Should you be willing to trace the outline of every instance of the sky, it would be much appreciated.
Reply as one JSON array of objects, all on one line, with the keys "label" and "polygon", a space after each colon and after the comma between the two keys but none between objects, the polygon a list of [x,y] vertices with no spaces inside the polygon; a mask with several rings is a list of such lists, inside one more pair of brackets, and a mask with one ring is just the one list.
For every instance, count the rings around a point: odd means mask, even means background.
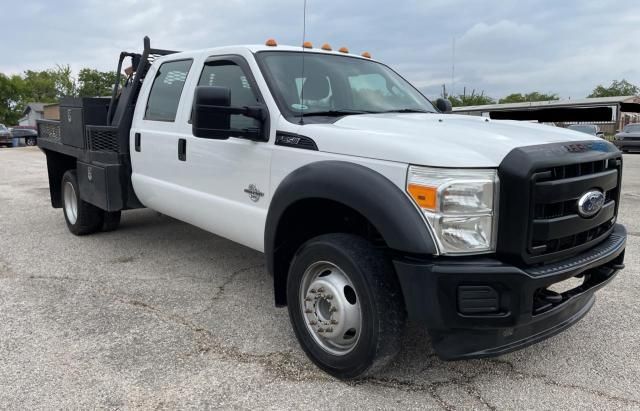
[{"label": "sky", "polygon": [[[318,47],[326,41],[334,47],[348,46],[352,52],[370,51],[375,58],[391,66],[430,97],[439,95],[443,84],[456,94],[472,90],[496,98],[517,92],[557,93],[561,98],[583,98],[598,84],[608,85],[612,80],[624,78],[640,86],[640,3],[636,0],[465,0],[398,0],[392,1],[364,0],[307,0],[306,38]],[[282,44],[298,45],[302,43],[303,0],[55,0],[0,0],[2,35],[0,41],[0,71],[6,74],[54,67],[58,64],[69,64],[75,72],[84,67],[115,70],[119,51],[141,51],[143,37],[149,34],[153,47],[177,50],[187,50],[237,44],[259,44],[272,37]]]}]

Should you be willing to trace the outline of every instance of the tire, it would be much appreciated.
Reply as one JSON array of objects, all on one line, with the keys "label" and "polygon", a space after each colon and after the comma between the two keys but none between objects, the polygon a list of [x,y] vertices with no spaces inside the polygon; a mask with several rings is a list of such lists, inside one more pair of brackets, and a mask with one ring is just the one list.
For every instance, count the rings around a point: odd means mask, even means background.
[{"label": "tire", "polygon": [[35,138],[26,138],[25,141],[26,146],[36,146],[37,142]]},{"label": "tire", "polygon": [[100,209],[80,199],[79,193],[80,193],[75,170],[69,170],[63,175],[61,187],[61,193],[63,205],[63,210],[68,229],[72,234],[80,236],[95,233],[101,229],[103,225],[103,210]]},{"label": "tire", "polygon": [[406,321],[406,314],[399,284],[392,265],[383,252],[361,237],[348,234],[328,234],[311,239],[299,248],[292,261],[287,280],[287,296],[289,316],[298,341],[308,357],[321,369],[339,379],[352,379],[377,372],[396,356],[399,351]]},{"label": "tire", "polygon": [[121,219],[121,211],[111,212],[104,211],[103,216],[103,220],[102,231],[107,232],[114,231],[119,227]]}]

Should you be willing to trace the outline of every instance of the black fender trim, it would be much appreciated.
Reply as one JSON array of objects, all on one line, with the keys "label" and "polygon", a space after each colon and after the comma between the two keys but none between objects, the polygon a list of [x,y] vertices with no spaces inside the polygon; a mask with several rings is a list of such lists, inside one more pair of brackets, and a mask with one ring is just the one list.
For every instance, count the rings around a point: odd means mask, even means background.
[{"label": "black fender trim", "polygon": [[351,208],[363,215],[378,231],[392,250],[410,254],[429,255],[437,254],[437,250],[432,237],[419,211],[399,188],[387,178],[372,169],[353,163],[338,161],[321,161],[306,165],[294,171],[283,180],[274,193],[267,216],[265,231],[265,250],[268,271],[273,275],[276,294],[276,302],[283,301],[278,295],[282,279],[286,279],[287,274],[282,268],[276,267],[275,257],[276,249],[276,238],[281,218],[289,206],[299,201],[314,198],[335,201]]}]

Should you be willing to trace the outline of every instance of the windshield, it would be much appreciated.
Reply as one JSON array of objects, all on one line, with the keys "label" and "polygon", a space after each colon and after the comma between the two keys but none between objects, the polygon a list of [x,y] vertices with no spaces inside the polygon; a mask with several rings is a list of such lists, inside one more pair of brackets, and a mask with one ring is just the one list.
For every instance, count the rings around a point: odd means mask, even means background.
[{"label": "windshield", "polygon": [[7,132],[5,131],[9,131],[8,130],[5,125],[1,124],[0,125],[0,131]]},{"label": "windshield", "polygon": [[302,60],[300,52],[259,52],[257,57],[265,76],[283,114],[290,117],[311,116],[334,116],[354,114],[392,112],[437,112],[430,102],[410,84],[389,68],[377,62],[352,57],[309,52],[304,54],[304,78],[302,74]]},{"label": "windshield", "polygon": [[596,130],[595,126],[591,125],[573,125],[569,126],[569,129],[593,135],[596,134]]},{"label": "windshield", "polygon": [[624,131],[627,132],[640,132],[640,124],[632,124],[625,126]]}]

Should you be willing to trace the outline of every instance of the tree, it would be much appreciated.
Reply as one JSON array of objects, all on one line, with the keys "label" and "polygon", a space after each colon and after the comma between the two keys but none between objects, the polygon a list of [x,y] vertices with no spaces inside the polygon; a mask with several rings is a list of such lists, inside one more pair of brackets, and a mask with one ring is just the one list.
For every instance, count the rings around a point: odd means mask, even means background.
[{"label": "tree", "polygon": [[466,94],[466,89],[464,93],[457,96],[449,96],[447,97],[450,101],[453,107],[483,105],[492,104],[496,101],[492,98],[484,95],[484,90],[480,94],[476,94],[474,89],[471,94]]},{"label": "tree", "polygon": [[22,78],[17,75],[10,76],[10,77],[0,73],[0,123],[10,126],[17,123],[22,114],[22,107],[20,103],[20,99],[22,83]]},{"label": "tree", "polygon": [[77,90],[78,97],[89,97],[110,96],[117,76],[116,72],[102,72],[94,69],[84,68],[79,71],[78,77]]},{"label": "tree", "polygon": [[557,94],[547,94],[534,91],[526,94],[518,93],[514,93],[507,96],[499,100],[499,103],[509,103],[530,102],[541,101],[558,100],[559,98]]},{"label": "tree", "polygon": [[58,65],[55,69],[50,69],[43,71],[35,71],[29,70],[24,72],[23,82],[24,82],[23,94],[24,102],[39,102],[50,103],[58,101],[62,98],[68,96],[74,96],[76,87],[75,80],[72,76],[72,72],[69,66]]},{"label": "tree", "polygon": [[602,97],[625,96],[636,95],[640,94],[640,88],[635,85],[630,83],[624,79],[620,80],[614,80],[609,87],[605,87],[599,84],[588,97]]}]

